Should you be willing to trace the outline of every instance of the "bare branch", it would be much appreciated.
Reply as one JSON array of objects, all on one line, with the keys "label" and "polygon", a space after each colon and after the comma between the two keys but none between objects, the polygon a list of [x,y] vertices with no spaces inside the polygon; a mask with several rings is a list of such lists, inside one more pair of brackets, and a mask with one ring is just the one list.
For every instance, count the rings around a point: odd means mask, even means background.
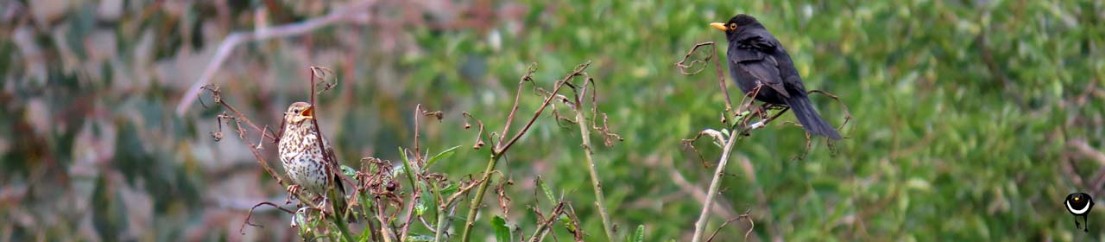
[{"label": "bare branch", "polygon": [[510,113],[508,114],[506,122],[500,135],[499,140],[504,140],[508,132],[515,117],[516,112],[518,108],[523,87],[525,82],[532,82],[532,76],[536,71],[536,63],[532,63],[528,68],[527,73],[520,78],[519,83],[517,89],[515,93],[515,97]]},{"label": "bare branch", "polygon": [[566,204],[561,199],[557,204],[552,210],[548,216],[543,216],[535,205],[534,211],[538,218],[539,219],[537,228],[530,240],[532,242],[541,241],[546,235],[548,231],[556,221],[559,215],[563,213]]},{"label": "bare branch", "polygon": [[[693,75],[704,70],[704,68],[696,71],[686,71],[699,63],[706,63],[717,57],[717,43],[710,41],[696,44],[676,65],[682,74],[687,75]],[[734,110],[731,104],[731,99],[728,90],[724,74],[724,70],[721,66],[721,61],[714,61],[716,74],[718,81],[720,87],[725,96],[726,112],[728,117],[734,115],[730,112]],[[709,53],[702,60],[692,60],[688,63],[688,59],[700,48],[704,47],[709,46],[710,48]]]},{"label": "bare branch", "polygon": [[464,128],[468,130],[471,126],[469,123],[469,119],[473,119],[477,122],[479,130],[476,136],[475,144],[473,145],[473,149],[478,150],[486,144],[483,142],[484,128],[484,124],[480,120],[475,118],[467,112],[461,113],[465,118],[465,123]]},{"label": "bare branch", "polygon": [[[501,139],[493,153],[502,154],[507,150],[531,128],[533,124],[553,99],[553,96],[546,98],[542,104],[523,128],[504,144],[501,142],[505,141]],[[556,83],[552,92],[554,94],[558,93],[561,88],[573,78],[584,72],[591,63],[590,61],[580,65],[572,72],[568,74],[562,79]]]},{"label": "bare branch", "polygon": [[744,240],[747,241],[749,236],[754,229],[755,224],[748,211],[745,212],[745,213],[734,218],[729,219],[724,222],[711,234],[707,240],[708,242],[713,240],[720,230],[730,223],[737,220],[748,219],[751,226],[745,233]]},{"label": "bare branch", "polygon": [[[491,151],[492,155],[488,161],[481,179],[480,185],[474,198],[470,205],[461,239],[461,241],[469,241],[471,229],[475,221],[475,217],[478,212],[489,184],[490,175],[494,170],[497,163],[506,153],[531,127],[549,105],[563,86],[568,85],[571,80],[584,72],[592,62],[588,61],[578,66],[570,73],[556,83],[552,92],[545,99],[526,124],[509,139],[501,139],[495,141]],[[515,111],[512,111],[512,113],[508,118],[508,123],[510,123],[513,118]],[[522,92],[523,88],[518,88],[518,92]],[[503,129],[509,130],[509,124]],[[505,131],[500,137],[506,137]],[[516,101],[514,106],[518,106]],[[520,95],[516,93],[516,97]],[[522,82],[525,82],[525,77]],[[477,149],[479,144],[477,142]]]},{"label": "bare branch", "polygon": [[374,0],[365,0],[348,6],[324,16],[297,23],[273,27],[263,28],[252,31],[242,31],[233,33],[227,36],[219,46],[210,62],[204,69],[200,76],[182,97],[176,109],[177,115],[182,115],[186,112],[189,105],[197,99],[204,86],[208,83],[238,45],[248,42],[287,37],[305,34],[326,26],[343,23],[353,23],[362,22],[368,18],[369,10],[377,2]]},{"label": "bare branch", "polygon": [[1079,154],[1083,156],[1091,159],[1095,161],[1100,165],[1105,166],[1105,154],[1091,147],[1086,141],[1081,139],[1076,140],[1068,141],[1068,146],[1074,149]]},{"label": "bare branch", "polygon": [[251,221],[252,216],[255,209],[261,206],[266,205],[271,206],[278,210],[291,214],[295,214],[295,212],[284,208],[270,202],[262,202],[257,204],[250,208],[250,209],[245,220],[241,226],[239,231],[241,234],[245,234],[244,229],[246,225],[263,228],[263,225],[253,224]]}]

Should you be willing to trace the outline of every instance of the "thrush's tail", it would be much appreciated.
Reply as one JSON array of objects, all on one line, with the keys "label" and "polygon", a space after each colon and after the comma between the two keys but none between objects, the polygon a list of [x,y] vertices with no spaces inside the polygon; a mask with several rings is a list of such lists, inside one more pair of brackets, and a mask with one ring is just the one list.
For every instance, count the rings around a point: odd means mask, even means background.
[{"label": "thrush's tail", "polygon": [[834,140],[842,139],[839,133],[819,115],[810,103],[808,96],[803,93],[798,95],[791,94],[792,96],[784,100],[793,111],[793,112],[800,123],[808,133],[827,137]]}]

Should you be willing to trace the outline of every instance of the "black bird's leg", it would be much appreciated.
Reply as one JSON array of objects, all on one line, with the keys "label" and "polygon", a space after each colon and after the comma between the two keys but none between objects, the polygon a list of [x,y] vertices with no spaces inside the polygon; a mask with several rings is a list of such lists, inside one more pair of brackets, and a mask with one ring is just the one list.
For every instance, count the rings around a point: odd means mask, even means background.
[{"label": "black bird's leg", "polygon": [[790,110],[790,108],[788,107],[780,107],[781,111],[773,116],[763,121],[765,122],[762,122],[766,125],[768,122],[772,121],[780,116]]},{"label": "black bird's leg", "polygon": [[[744,99],[749,99],[752,101],[748,101],[747,104],[750,105],[754,102],[755,102],[755,98],[759,95],[758,94],[764,86],[763,84],[757,84],[757,86],[750,92],[745,95]],[[742,100],[741,107],[742,108],[744,108],[746,104],[744,100]],[[756,112],[763,112],[762,107],[761,109],[757,109]]]},{"label": "black bird's leg", "polygon": [[[749,107],[754,102],[756,97],[763,86],[762,84],[758,84],[749,92],[745,93],[744,97],[742,98],[741,102],[737,108],[738,121],[733,124],[732,129],[735,129],[741,126],[747,126],[749,119],[744,118],[740,117],[740,113],[747,110],[746,107]],[[757,115],[762,112],[762,108],[758,108],[749,115]],[[749,136],[750,134],[747,129],[740,133],[744,136]]]},{"label": "black bird's leg", "polygon": [[767,120],[768,116],[773,104],[767,103],[762,103],[764,104],[760,105],[756,112],[757,116],[762,120]]}]

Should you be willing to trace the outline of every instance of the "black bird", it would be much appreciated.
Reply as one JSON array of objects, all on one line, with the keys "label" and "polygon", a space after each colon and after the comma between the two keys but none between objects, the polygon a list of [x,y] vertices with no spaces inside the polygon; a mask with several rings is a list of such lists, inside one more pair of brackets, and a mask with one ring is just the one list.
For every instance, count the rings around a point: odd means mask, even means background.
[{"label": "black bird", "polygon": [[1075,216],[1076,230],[1079,226],[1078,219],[1079,217],[1083,218],[1084,223],[1082,226],[1085,232],[1088,232],[1088,219],[1087,215],[1091,210],[1094,204],[1093,199],[1091,196],[1085,193],[1072,193],[1067,196],[1065,200],[1065,204],[1067,209],[1071,214]]},{"label": "black bird", "polygon": [[808,133],[827,137],[836,140],[841,138],[840,134],[818,114],[810,102],[800,76],[793,64],[791,57],[776,38],[760,23],[753,17],[741,14],[732,18],[726,23],[711,23],[711,27],[725,32],[729,44],[727,55],[730,74],[742,91],[747,94],[754,91],[758,85],[762,85],[756,97],[757,100],[774,105],[784,105],[792,109],[799,122]]}]

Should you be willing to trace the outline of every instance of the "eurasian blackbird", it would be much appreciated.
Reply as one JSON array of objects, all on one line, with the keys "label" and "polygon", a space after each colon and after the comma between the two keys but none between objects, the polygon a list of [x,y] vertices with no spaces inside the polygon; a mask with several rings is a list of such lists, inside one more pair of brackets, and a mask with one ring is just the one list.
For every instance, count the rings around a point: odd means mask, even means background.
[{"label": "eurasian blackbird", "polygon": [[792,109],[799,122],[808,133],[827,137],[835,140],[841,138],[840,134],[819,115],[810,102],[800,76],[793,64],[791,57],[776,38],[760,23],[753,17],[743,14],[731,18],[727,23],[711,23],[711,27],[725,32],[729,44],[727,54],[728,64],[731,76],[744,93],[754,92],[758,85],[762,85],[755,98],[760,101],[775,105],[784,105]]}]

